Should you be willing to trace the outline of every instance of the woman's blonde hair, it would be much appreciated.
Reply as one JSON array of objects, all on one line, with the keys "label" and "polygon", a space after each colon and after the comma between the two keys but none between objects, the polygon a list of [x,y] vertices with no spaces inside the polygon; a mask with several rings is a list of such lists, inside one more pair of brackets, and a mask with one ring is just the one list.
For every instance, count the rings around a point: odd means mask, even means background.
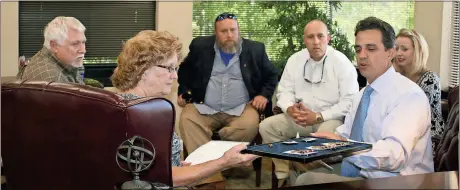
[{"label": "woman's blonde hair", "polygon": [[410,29],[406,29],[402,28],[399,32],[396,38],[401,37],[406,37],[412,40],[414,50],[413,57],[413,63],[411,68],[407,71],[405,71],[405,75],[408,76],[414,76],[419,75],[427,70],[426,68],[427,60],[428,62],[429,52],[428,45],[424,37],[419,33],[414,30]]},{"label": "woman's blonde hair", "polygon": [[114,71],[114,73],[111,78],[113,85],[119,90],[124,91],[132,89],[136,87],[142,76],[145,71],[153,66],[161,64],[175,55],[177,55],[179,62],[181,59],[182,44],[177,37],[167,32],[159,32],[151,30],[145,30],[140,32],[125,43],[121,52],[117,60],[117,67]]}]

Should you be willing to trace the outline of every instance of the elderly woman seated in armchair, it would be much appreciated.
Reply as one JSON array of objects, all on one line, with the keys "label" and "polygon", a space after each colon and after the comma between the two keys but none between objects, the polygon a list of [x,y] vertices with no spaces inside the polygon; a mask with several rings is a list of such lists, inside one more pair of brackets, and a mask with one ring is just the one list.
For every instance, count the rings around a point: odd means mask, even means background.
[{"label": "elderly woman seated in armchair", "polygon": [[[143,97],[163,97],[169,94],[173,83],[177,78],[177,63],[179,62],[182,45],[178,38],[167,32],[159,32],[151,30],[146,30],[140,32],[135,36],[126,42],[117,60],[118,64],[112,77],[113,84],[117,89],[121,91],[120,95],[126,99],[131,100]],[[236,146],[229,150],[220,158],[196,165],[192,165],[180,161],[180,154],[182,147],[179,136],[174,132],[172,146],[172,177],[174,186],[185,186],[195,184],[201,180],[227,168],[250,164],[258,156],[247,154],[242,154],[239,152],[247,147],[243,144]]]}]

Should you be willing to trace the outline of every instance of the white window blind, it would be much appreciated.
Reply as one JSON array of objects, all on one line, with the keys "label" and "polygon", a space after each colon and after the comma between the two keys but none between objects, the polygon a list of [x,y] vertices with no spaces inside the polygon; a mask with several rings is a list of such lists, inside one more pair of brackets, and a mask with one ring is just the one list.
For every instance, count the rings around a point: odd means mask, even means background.
[{"label": "white window blind", "polygon": [[459,82],[459,74],[460,52],[460,2],[458,1],[453,1],[452,16],[452,28],[451,45],[452,51],[451,70],[449,80],[449,87],[451,87],[458,86]]}]

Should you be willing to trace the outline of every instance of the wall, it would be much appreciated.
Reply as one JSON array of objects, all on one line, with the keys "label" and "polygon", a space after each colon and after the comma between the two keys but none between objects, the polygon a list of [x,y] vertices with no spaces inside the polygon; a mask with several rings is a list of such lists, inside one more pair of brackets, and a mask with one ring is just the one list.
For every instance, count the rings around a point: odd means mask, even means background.
[{"label": "wall", "polygon": [[[183,44],[183,48],[182,52],[184,58],[188,52],[188,45],[192,39],[192,27],[191,29],[192,21],[192,12],[193,2],[175,2],[161,1],[157,3],[157,20],[156,22],[157,30],[162,31],[168,31],[179,38]],[[176,103],[177,99],[177,82],[173,86],[173,90],[167,98]],[[191,15],[189,16],[183,16],[185,15]]]},{"label": "wall", "polygon": [[417,1],[415,4],[414,25],[414,29],[424,36],[429,46],[429,57],[427,65],[427,68],[437,73],[441,79],[441,89],[448,87],[448,81],[450,66],[450,59],[449,38],[451,34],[450,20],[451,18],[451,2],[425,2]]},{"label": "wall", "polygon": [[441,77],[441,88],[443,89],[448,88],[449,84],[449,74],[450,76],[452,53],[450,40],[452,35],[452,26],[451,22],[452,18],[452,3],[450,2],[444,2],[443,5],[443,12],[442,29],[443,27],[441,42],[442,46],[441,47],[441,53],[439,61],[440,61],[440,65],[439,63],[440,68],[439,75],[444,77]]},{"label": "wall", "polygon": [[19,35],[18,28],[18,2],[0,2],[1,6],[1,20],[0,22],[1,36],[0,40],[1,44],[0,48],[1,48],[0,58],[1,62],[1,77],[10,76],[15,76],[18,70],[18,65],[17,65],[19,54],[18,56],[19,44],[18,39]]},{"label": "wall", "polygon": [[[183,44],[183,58],[188,52],[188,46],[192,39],[192,18],[193,2],[181,2],[161,1],[157,3],[157,18],[156,25],[158,31],[164,30],[168,31],[179,38]],[[177,105],[177,94],[178,84],[176,80],[173,85],[171,93],[166,97],[175,105],[176,113],[176,128],[178,125],[180,116],[182,109],[181,107]],[[178,127],[175,132],[179,133]]]}]

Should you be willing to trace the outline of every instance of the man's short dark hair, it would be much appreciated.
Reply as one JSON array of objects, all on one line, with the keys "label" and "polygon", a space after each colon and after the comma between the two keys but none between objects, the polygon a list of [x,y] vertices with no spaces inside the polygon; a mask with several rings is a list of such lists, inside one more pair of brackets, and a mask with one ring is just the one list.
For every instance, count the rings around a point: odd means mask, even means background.
[{"label": "man's short dark hair", "polygon": [[394,47],[395,45],[395,34],[394,30],[392,26],[386,22],[378,18],[374,17],[368,17],[358,22],[355,28],[355,34],[354,32],[355,37],[357,36],[358,32],[368,30],[372,30],[374,29],[379,30],[382,34],[382,41],[385,48],[385,49],[389,49]]}]

